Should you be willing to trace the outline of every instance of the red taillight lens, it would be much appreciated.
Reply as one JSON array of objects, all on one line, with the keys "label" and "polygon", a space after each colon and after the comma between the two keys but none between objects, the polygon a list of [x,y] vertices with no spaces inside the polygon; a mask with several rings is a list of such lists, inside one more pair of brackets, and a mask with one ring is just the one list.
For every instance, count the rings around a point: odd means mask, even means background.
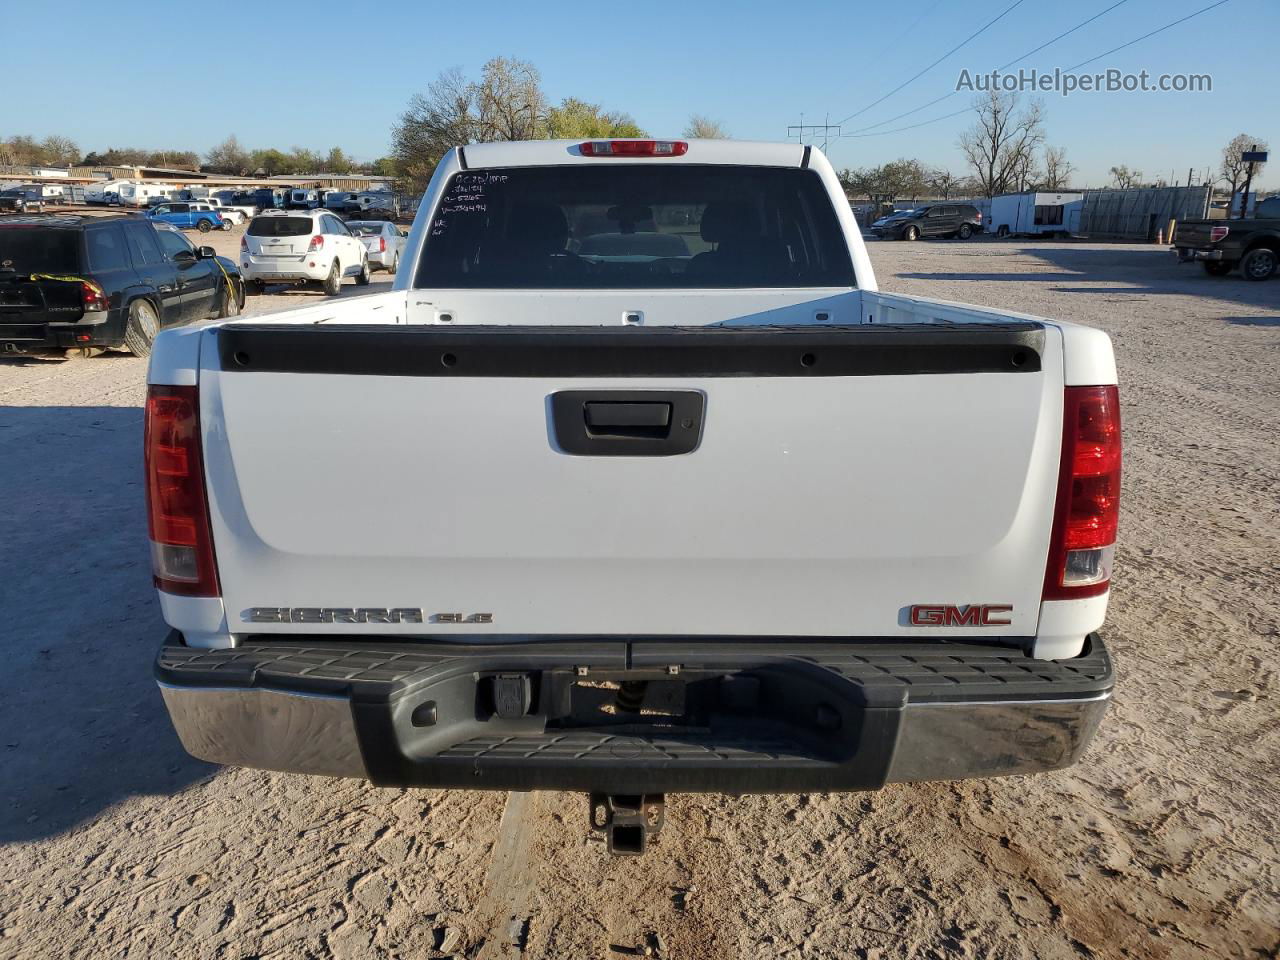
[{"label": "red taillight lens", "polygon": [[1118,390],[1116,386],[1066,387],[1065,391],[1063,447],[1057,496],[1043,596],[1047,600],[1079,598],[1102,594],[1109,586],[1118,523],[1121,470],[1121,430]]},{"label": "red taillight lens", "polygon": [[240,244],[240,249],[243,251],[247,251],[248,247],[247,242],[247,238],[243,235]]},{"label": "red taillight lens", "polygon": [[94,281],[81,280],[80,285],[81,289],[82,311],[87,312],[105,311],[108,307],[108,299],[102,287]]},{"label": "red taillight lens", "polygon": [[976,215],[976,220],[980,223],[982,222],[983,218],[983,214],[979,211]]},{"label": "red taillight lens", "polygon": [[588,141],[580,144],[580,151],[584,156],[599,157],[619,156],[623,157],[648,156],[681,156],[687,153],[689,143],[680,141],[630,140],[609,140],[605,141]]},{"label": "red taillight lens", "polygon": [[1230,229],[1228,226],[1212,226],[1210,234],[1210,238],[1211,242],[1218,242],[1224,239],[1229,235]]},{"label": "red taillight lens", "polygon": [[168,593],[205,597],[220,595],[205,492],[198,413],[198,394],[195,386],[152,386],[148,388],[144,440],[149,528],[155,585]]},{"label": "red taillight lens", "polygon": [[324,238],[320,235],[314,235],[311,239],[308,249],[308,252],[315,252],[323,249],[324,243]]}]

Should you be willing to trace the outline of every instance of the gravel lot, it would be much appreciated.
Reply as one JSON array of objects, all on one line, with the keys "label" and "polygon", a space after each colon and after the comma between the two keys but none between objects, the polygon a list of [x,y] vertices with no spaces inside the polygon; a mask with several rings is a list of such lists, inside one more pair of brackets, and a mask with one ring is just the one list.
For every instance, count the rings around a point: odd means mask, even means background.
[{"label": "gravel lot", "polygon": [[[873,245],[884,288],[1079,320],[1110,332],[1120,360],[1127,452],[1121,552],[1107,635],[1121,674],[1115,704],[1086,758],[1074,769],[1040,777],[893,787],[874,794],[761,798],[673,797],[659,843],[643,860],[611,859],[587,836],[583,796],[383,790],[355,783],[211,767],[184,755],[150,678],[150,660],[164,632],[146,564],[140,455],[144,362],[119,354],[65,363],[0,360],[0,603],[7,682],[0,709],[0,957],[432,957],[445,927],[466,957],[509,957],[510,919],[526,920],[526,957],[621,958],[654,931],[677,960],[753,957],[1274,957],[1280,952],[1280,726],[1276,722],[1280,628],[1280,283],[1210,278],[1150,246],[988,241]],[[252,311],[317,301],[319,293],[287,292],[250,300]],[[227,251],[238,245],[239,231],[213,239]]]}]

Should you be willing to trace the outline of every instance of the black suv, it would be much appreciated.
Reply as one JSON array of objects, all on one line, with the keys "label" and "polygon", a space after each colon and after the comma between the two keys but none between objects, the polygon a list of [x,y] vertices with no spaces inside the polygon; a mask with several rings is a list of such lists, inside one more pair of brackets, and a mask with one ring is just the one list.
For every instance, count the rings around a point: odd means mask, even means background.
[{"label": "black suv", "polygon": [[906,216],[891,220],[876,233],[883,239],[914,240],[926,237],[956,237],[966,240],[983,229],[981,213],[973,205],[957,203],[944,203],[916,209]]},{"label": "black suv", "polygon": [[217,256],[212,247],[195,247],[176,228],[135,217],[23,216],[0,219],[0,350],[4,353],[88,355],[101,349],[126,347],[137,356],[149,356],[153,339],[162,327],[213,317],[239,314],[246,293],[235,260]]}]

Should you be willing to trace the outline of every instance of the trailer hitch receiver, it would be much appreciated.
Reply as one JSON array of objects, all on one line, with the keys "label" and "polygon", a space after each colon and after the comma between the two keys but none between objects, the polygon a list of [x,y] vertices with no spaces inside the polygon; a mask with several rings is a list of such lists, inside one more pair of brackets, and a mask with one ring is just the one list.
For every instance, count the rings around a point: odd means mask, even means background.
[{"label": "trailer hitch receiver", "polygon": [[590,796],[589,820],[592,829],[606,834],[608,852],[615,855],[638,856],[645,852],[649,837],[658,833],[665,822],[665,798],[663,794],[631,795],[594,794]]}]

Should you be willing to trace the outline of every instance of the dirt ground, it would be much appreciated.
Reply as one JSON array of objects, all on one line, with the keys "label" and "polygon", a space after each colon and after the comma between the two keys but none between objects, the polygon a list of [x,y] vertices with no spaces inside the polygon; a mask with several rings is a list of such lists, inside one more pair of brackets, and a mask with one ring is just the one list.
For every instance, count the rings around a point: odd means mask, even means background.
[{"label": "dirt ground", "polygon": [[[1280,725],[1277,720],[1280,625],[1280,283],[1211,278],[1154,247],[985,241],[874,245],[871,252],[884,288],[1073,319],[1108,330],[1119,354],[1127,447],[1121,547],[1107,633],[1120,673],[1115,703],[1089,753],[1074,769],[1037,777],[890,787],[878,793],[834,796],[672,798],[664,832],[644,859],[610,859],[588,833],[581,795],[397,791],[338,781],[212,767],[184,755],[149,674],[164,629],[147,571],[140,456],[144,362],[119,354],[65,363],[0,361],[0,602],[5,681],[0,717],[0,957],[434,958],[439,937],[460,957],[624,958],[654,932],[676,960],[807,957],[1278,957],[1280,953]],[[289,293],[251,300],[251,309],[314,301],[316,293]]]}]

